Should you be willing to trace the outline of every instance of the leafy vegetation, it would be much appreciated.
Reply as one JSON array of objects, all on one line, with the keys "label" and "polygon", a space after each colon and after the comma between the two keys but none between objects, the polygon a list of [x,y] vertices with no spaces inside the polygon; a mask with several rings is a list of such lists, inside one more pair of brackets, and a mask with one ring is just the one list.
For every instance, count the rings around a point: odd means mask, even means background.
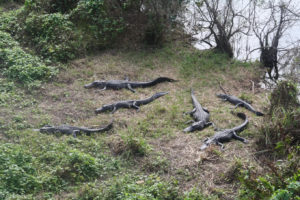
[{"label": "leafy vegetation", "polygon": [[[269,163],[262,171],[258,171],[258,162],[248,153],[253,151],[254,144],[245,145],[238,142],[231,142],[222,152],[213,146],[205,152],[200,152],[199,147],[204,139],[215,133],[210,127],[202,131],[184,135],[182,131],[190,117],[181,114],[192,109],[190,101],[190,88],[194,88],[197,97],[203,105],[211,111],[211,119],[222,129],[240,123],[240,119],[234,119],[229,113],[231,106],[220,102],[214,95],[219,89],[219,82],[231,93],[254,103],[257,108],[266,107],[265,93],[260,91],[253,93],[251,81],[256,80],[259,74],[257,63],[246,63],[230,59],[227,55],[212,50],[206,51],[199,51],[181,41],[163,44],[183,1],[153,0],[147,1],[141,9],[141,1],[72,0],[58,1],[28,0],[24,1],[1,1],[0,6],[4,3],[21,4],[12,10],[0,9],[0,127],[0,199],[175,199],[182,200],[227,199],[285,199],[299,197],[299,139],[298,134],[300,113],[296,99],[297,91],[293,83],[281,83],[271,96],[271,114],[262,120],[242,108],[252,122],[242,134],[251,141],[258,137],[261,150],[269,149],[275,153],[262,155],[268,158],[279,158],[284,161]],[[111,115],[94,116],[92,111],[100,105],[116,100],[116,93],[125,99],[144,98],[154,90],[170,91],[166,96],[142,108],[139,112],[123,110],[114,114],[115,121],[113,130],[107,133],[84,135],[74,138],[63,135],[44,135],[35,130],[46,124],[67,124],[93,127],[111,120]],[[126,75],[138,80],[149,80],[158,76],[168,76],[181,81],[177,83],[167,83],[151,88],[138,89],[134,94],[126,90],[97,92],[81,89],[84,84],[98,78],[122,79]],[[129,42],[130,46],[138,42],[161,46],[160,48],[104,51],[100,54],[87,56],[69,63],[60,68],[60,63],[65,63],[79,56],[84,56],[87,52],[112,47],[116,41]],[[28,88],[41,86],[29,93],[16,83],[24,84]],[[257,132],[257,125],[264,124]],[[46,81],[55,76],[52,82]]]},{"label": "leafy vegetation", "polygon": [[269,114],[265,119],[265,123],[260,130],[262,134],[258,140],[259,149],[269,149],[273,153],[266,154],[272,158],[279,158],[284,159],[279,163],[273,163],[265,158],[264,161],[271,171],[268,175],[262,176],[257,176],[254,169],[249,168],[242,173],[240,179],[243,184],[245,189],[242,193],[242,199],[297,199],[300,195],[299,191],[300,187],[299,154],[299,137],[298,132],[300,128],[299,125],[299,115],[300,117],[299,103],[297,97],[298,92],[296,85],[289,81],[279,82],[277,88],[271,93],[271,104]]},{"label": "leafy vegetation", "polygon": [[50,78],[58,72],[52,67],[47,66],[36,56],[27,53],[20,47],[19,43],[14,40],[9,34],[2,31],[0,31],[0,62],[2,67],[1,71],[4,75],[21,83],[23,83],[29,86],[35,85],[39,84],[41,80],[46,80]]},{"label": "leafy vegetation", "polygon": [[73,23],[68,20],[68,17],[58,13],[39,15],[35,15],[34,13],[30,13],[26,18],[24,30],[27,37],[29,37],[32,44],[42,57],[46,58],[50,58],[54,61],[66,61],[74,58],[77,51],[75,46],[74,35],[74,27]]}]

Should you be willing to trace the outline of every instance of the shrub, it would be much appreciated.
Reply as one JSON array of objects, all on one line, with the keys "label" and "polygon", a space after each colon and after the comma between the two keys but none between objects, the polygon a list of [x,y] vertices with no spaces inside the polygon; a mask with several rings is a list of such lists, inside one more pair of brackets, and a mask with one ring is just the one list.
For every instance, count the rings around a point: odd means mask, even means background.
[{"label": "shrub", "polygon": [[293,110],[293,109],[298,107],[299,106],[298,97],[297,99],[298,92],[297,85],[294,83],[290,81],[281,81],[274,90],[271,95],[271,100],[270,98],[271,103],[270,110],[270,114],[273,114],[271,113],[276,112],[276,109],[281,108],[283,108],[287,110]]},{"label": "shrub", "polygon": [[146,44],[151,45],[157,45],[161,44],[164,38],[165,31],[166,28],[163,22],[162,21],[161,17],[156,16],[152,14],[149,14],[147,18],[148,18],[148,21],[145,32],[145,36],[144,41],[145,39]]},{"label": "shrub", "polygon": [[0,0],[0,4],[13,2],[18,3],[24,3],[25,0]]},{"label": "shrub", "polygon": [[44,13],[56,13],[58,12],[62,13],[66,13],[75,8],[79,0],[26,0],[25,3],[25,7],[29,12],[34,11],[38,11]]},{"label": "shrub", "polygon": [[89,155],[76,150],[72,150],[72,151],[65,155],[68,157],[64,159],[64,163],[57,172],[58,176],[62,177],[64,179],[69,182],[76,182],[90,180],[95,179],[100,173],[100,167],[101,167],[95,158]]},{"label": "shrub", "polygon": [[25,25],[25,34],[31,38],[31,42],[35,45],[35,50],[45,58],[49,58],[55,61],[66,61],[74,58],[77,53],[77,49],[74,44],[74,39],[75,37],[73,33],[74,29],[73,23],[69,21],[68,16],[59,13],[39,15],[32,13],[26,18]]},{"label": "shrub", "polygon": [[125,142],[125,146],[126,151],[124,152],[125,156],[145,156],[148,152],[150,148],[148,144],[146,142],[144,138],[140,137],[134,137],[133,135],[129,135],[124,138]]},{"label": "shrub", "polygon": [[259,147],[262,148],[267,147],[273,149],[277,156],[283,156],[288,154],[293,146],[299,145],[300,138],[299,135],[300,126],[299,122],[300,118],[300,110],[298,106],[297,91],[296,85],[290,82],[280,82],[275,90],[271,93],[271,104],[269,114],[265,119],[265,122],[261,128],[262,135],[258,141]]},{"label": "shrub", "polygon": [[[279,180],[283,178],[283,177],[272,176],[268,175],[257,177],[259,178],[254,178],[251,171],[248,170],[243,172],[243,174],[240,178],[242,184],[242,188],[243,188],[240,192],[240,199],[254,199],[252,200],[261,199],[284,200],[292,199],[296,199],[300,195],[299,190],[300,192],[300,171],[294,173],[293,176],[289,177],[284,180]],[[282,175],[280,171],[277,172]]]},{"label": "shrub", "polygon": [[119,33],[123,31],[125,26],[122,18],[121,13],[115,16],[114,15],[111,10],[115,9],[109,4],[112,2],[107,2],[103,0],[88,0],[84,1],[79,1],[77,6],[70,14],[72,22],[76,23],[77,27],[84,36],[84,41],[79,41],[85,44],[88,48],[95,48],[99,49],[104,48],[111,44]]},{"label": "shrub", "polygon": [[46,80],[50,78],[57,73],[54,68],[46,66],[37,56],[34,56],[25,52],[13,38],[7,33],[0,31],[0,63],[3,69],[0,69],[4,75],[12,79],[14,79],[21,83],[24,83],[28,85],[38,81]]},{"label": "shrub", "polygon": [[50,3],[51,6],[50,11],[51,13],[58,12],[62,13],[66,13],[72,10],[76,7],[78,2],[80,1],[78,0],[51,0]]}]

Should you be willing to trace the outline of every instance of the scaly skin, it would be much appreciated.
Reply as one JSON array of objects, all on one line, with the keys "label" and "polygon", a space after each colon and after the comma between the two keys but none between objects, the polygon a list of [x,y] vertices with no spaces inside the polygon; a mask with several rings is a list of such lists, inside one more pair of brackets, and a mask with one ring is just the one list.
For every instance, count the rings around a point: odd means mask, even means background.
[{"label": "scaly skin", "polygon": [[95,129],[91,129],[83,127],[78,127],[66,125],[56,126],[51,126],[47,125],[43,127],[40,129],[38,130],[42,133],[59,133],[69,135],[73,135],[73,137],[76,137],[76,134],[82,132],[87,134],[88,135],[92,134],[90,133],[102,132],[107,131],[111,129],[113,125],[113,122],[112,122],[106,126],[102,128]]},{"label": "scaly skin", "polygon": [[107,105],[104,105],[100,108],[95,110],[96,115],[97,114],[108,111],[112,111],[110,112],[113,113],[119,109],[122,108],[126,108],[130,109],[133,108],[139,110],[141,105],[145,105],[153,101],[158,98],[167,94],[169,94],[166,92],[159,92],[148,98],[141,100],[131,100],[115,102],[115,103]]},{"label": "scaly skin", "polygon": [[117,80],[99,81],[95,81],[91,83],[84,86],[86,88],[99,88],[102,90],[110,89],[115,90],[119,90],[124,88],[129,90],[133,92],[135,92],[136,91],[132,88],[136,88],[141,87],[141,88],[150,87],[163,82],[175,82],[176,80],[165,77],[160,77],[152,81],[146,82],[134,82],[127,80],[129,79],[123,80]]},{"label": "scaly skin", "polygon": [[213,123],[211,122],[209,122],[210,115],[208,110],[203,108],[199,102],[197,100],[194,94],[194,92],[191,88],[191,93],[192,101],[194,108],[192,111],[187,113],[188,114],[190,114],[193,119],[194,120],[190,121],[194,123],[190,126],[184,129],[184,132],[192,132],[197,130],[201,130],[208,126],[213,125]]},{"label": "scaly skin", "polygon": [[260,112],[255,110],[250,104],[234,96],[229,95],[225,94],[217,94],[217,97],[221,98],[222,100],[227,101],[235,105],[235,108],[239,106],[245,107],[247,109],[254,113],[258,116],[263,116],[264,114]]},{"label": "scaly skin", "polygon": [[237,135],[236,133],[241,131],[247,126],[248,122],[248,120],[245,114],[243,113],[237,113],[237,116],[240,118],[244,120],[244,122],[240,125],[230,129],[226,129],[221,131],[216,132],[215,135],[210,138],[206,139],[200,149],[202,150],[206,149],[209,145],[214,144],[220,145],[222,148],[223,149],[224,147],[222,143],[224,142],[228,142],[232,139],[234,139],[244,142],[242,143],[246,143],[249,142],[245,139]]}]

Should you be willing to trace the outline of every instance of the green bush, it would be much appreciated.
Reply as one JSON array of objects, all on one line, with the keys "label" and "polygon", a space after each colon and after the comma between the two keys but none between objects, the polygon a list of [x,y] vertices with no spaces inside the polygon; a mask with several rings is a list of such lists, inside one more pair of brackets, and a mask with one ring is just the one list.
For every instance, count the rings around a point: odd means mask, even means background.
[{"label": "green bush", "polygon": [[87,48],[95,48],[99,49],[104,48],[111,44],[114,40],[124,29],[125,25],[120,13],[115,16],[114,15],[111,10],[115,9],[110,5],[110,2],[106,2],[103,0],[88,0],[84,1],[79,1],[77,6],[70,14],[71,20],[76,23],[77,27],[84,36],[84,38],[79,42],[86,43]]},{"label": "green bush", "polygon": [[77,53],[77,49],[74,45],[74,28],[73,23],[69,21],[68,16],[57,13],[51,14],[37,15],[32,13],[26,18],[25,25],[25,33],[27,37],[31,38],[31,42],[34,46],[37,52],[45,58],[49,58],[54,61],[66,61],[74,58]]},{"label": "green bush", "polygon": [[149,151],[150,147],[146,142],[144,138],[140,137],[134,137],[131,133],[131,135],[124,137],[125,144],[126,148],[124,154],[124,155],[129,157],[130,156],[145,156]]},{"label": "green bush", "polygon": [[28,85],[38,81],[46,80],[50,78],[57,73],[54,68],[46,66],[37,56],[34,56],[25,52],[13,38],[7,33],[0,31],[0,58],[1,70],[3,74],[9,78],[14,79],[21,83],[24,83]]},{"label": "green bush", "polygon": [[0,0],[0,4],[13,2],[20,3],[24,3],[25,0]]},{"label": "green bush", "polygon": [[270,102],[271,100],[270,113],[271,114],[275,111],[276,113],[276,109],[280,108],[284,108],[286,110],[292,110],[300,105],[297,97],[298,93],[297,84],[290,81],[280,81],[277,86],[273,91],[271,95]]},{"label": "green bush", "polygon": [[60,168],[57,172],[58,176],[62,177],[64,179],[69,182],[76,182],[90,180],[94,179],[99,175],[101,170],[101,166],[95,158],[89,155],[76,150],[72,150],[72,151],[64,155],[67,157],[62,161],[64,162]]},{"label": "green bush", "polygon": [[38,11],[44,13],[55,13],[59,12],[62,13],[66,13],[75,8],[79,0],[26,0],[25,2],[25,6],[26,10],[30,11]]},{"label": "green bush", "polygon": [[21,32],[20,28],[21,28],[18,23],[18,19],[17,15],[19,14],[21,9],[17,11],[10,11],[1,13],[0,20],[0,31],[3,31],[8,32],[13,35],[14,35],[18,32]]},{"label": "green bush", "polygon": [[58,12],[65,13],[69,12],[69,11],[74,9],[76,7],[78,2],[80,1],[78,0],[51,0],[50,2],[51,6],[51,10],[49,11],[54,12]]},{"label": "green bush", "polygon": [[243,174],[240,178],[242,184],[242,188],[243,188],[240,192],[240,199],[247,200],[254,199],[252,200],[261,199],[283,200],[296,199],[300,194],[300,171],[294,173],[292,177],[287,178],[284,180],[280,180],[284,177],[279,177],[267,175],[262,177],[262,176],[257,178],[253,178],[251,174],[251,170],[247,170],[242,173]]},{"label": "green bush", "polygon": [[271,104],[269,114],[265,119],[264,123],[260,130],[262,134],[257,142],[260,148],[270,148],[274,150],[273,156],[284,156],[288,154],[295,146],[299,145],[300,139],[299,133],[300,127],[299,121],[300,119],[300,112],[299,103],[297,97],[298,91],[296,85],[290,82],[281,82],[274,90],[271,95]]},{"label": "green bush", "polygon": [[154,14],[149,14],[147,18],[148,18],[148,21],[145,32],[145,36],[144,41],[145,39],[146,44],[151,45],[157,45],[161,44],[164,38],[165,33],[166,29],[165,25],[162,21],[162,18],[158,16],[152,15]]}]

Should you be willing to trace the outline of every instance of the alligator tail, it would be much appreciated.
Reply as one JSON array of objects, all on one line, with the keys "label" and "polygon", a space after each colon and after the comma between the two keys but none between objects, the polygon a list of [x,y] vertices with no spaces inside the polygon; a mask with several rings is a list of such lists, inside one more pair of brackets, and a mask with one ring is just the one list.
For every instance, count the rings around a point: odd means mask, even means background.
[{"label": "alligator tail", "polygon": [[167,77],[160,77],[154,80],[143,84],[142,87],[148,87],[156,85],[163,82],[176,82],[178,81]]},{"label": "alligator tail", "polygon": [[237,113],[236,115],[243,120],[246,120],[247,118],[245,114],[243,113]]},{"label": "alligator tail", "polygon": [[112,127],[113,129],[113,124],[114,120],[112,120],[108,125],[100,129],[102,131],[107,131],[111,129]]},{"label": "alligator tail", "polygon": [[182,131],[187,132],[192,132],[192,126],[190,126],[186,128]]},{"label": "alligator tail", "polygon": [[233,128],[234,131],[241,131],[245,128],[249,121],[248,120],[247,116],[243,113],[238,113],[236,114],[237,116],[238,117],[243,120],[244,120],[244,122],[238,126]]},{"label": "alligator tail", "polygon": [[264,116],[264,114],[258,111],[257,111],[254,113],[258,116]]},{"label": "alligator tail", "polygon": [[153,100],[165,95],[169,93],[167,92],[159,92],[155,94],[151,97]]}]

